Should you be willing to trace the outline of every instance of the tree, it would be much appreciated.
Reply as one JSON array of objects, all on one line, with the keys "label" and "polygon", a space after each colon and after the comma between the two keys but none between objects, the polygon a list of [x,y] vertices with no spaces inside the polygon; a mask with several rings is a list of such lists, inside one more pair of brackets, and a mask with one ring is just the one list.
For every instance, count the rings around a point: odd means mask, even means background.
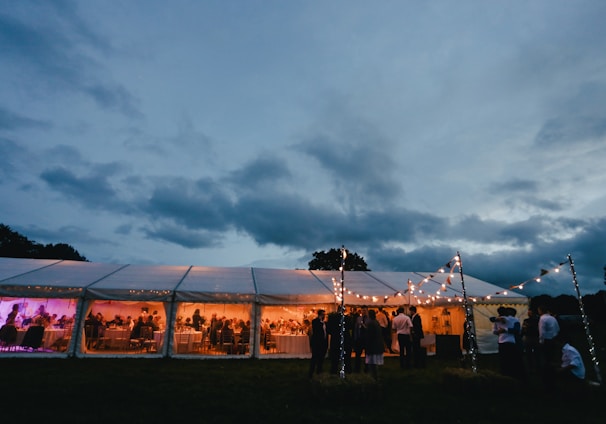
[{"label": "tree", "polygon": [[[317,251],[313,253],[314,259],[308,262],[309,270],[339,270],[341,266],[341,249],[331,248],[328,252],[322,251]],[[345,265],[344,270],[349,271],[371,271],[368,268],[364,258],[355,253],[351,253],[345,248],[346,254]]]},{"label": "tree", "polygon": [[26,237],[14,231],[8,226],[0,223],[0,257],[26,258],[41,259],[58,259],[82,261],[87,261],[86,257],[82,256],[70,245],[63,243],[42,245],[42,244],[31,241]]}]

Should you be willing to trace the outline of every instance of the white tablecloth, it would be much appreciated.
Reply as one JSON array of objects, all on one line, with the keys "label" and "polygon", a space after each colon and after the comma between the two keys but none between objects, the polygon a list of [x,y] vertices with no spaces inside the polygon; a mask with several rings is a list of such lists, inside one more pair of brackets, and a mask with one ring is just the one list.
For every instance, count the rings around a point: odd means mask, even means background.
[{"label": "white tablecloth", "polygon": [[191,331],[187,332],[174,332],[174,351],[177,353],[190,353],[194,351],[193,347],[196,342],[199,345],[202,341],[202,337],[203,333],[200,331]]},{"label": "white tablecloth", "polygon": [[309,344],[309,337],[305,335],[275,334],[276,343],[277,351],[281,353],[298,354],[310,354],[311,352]]},{"label": "white tablecloth", "polygon": [[[64,329],[49,328],[45,328],[41,347],[45,349],[50,349],[53,344],[56,340],[60,338],[64,335],[65,331]],[[26,333],[28,329],[18,329],[17,334],[17,339],[16,344],[19,345],[21,344]]]},{"label": "white tablecloth", "polygon": [[129,343],[131,330],[128,328],[106,328],[104,334],[105,339],[106,337],[106,343],[109,347],[113,348],[117,348],[126,349]]}]

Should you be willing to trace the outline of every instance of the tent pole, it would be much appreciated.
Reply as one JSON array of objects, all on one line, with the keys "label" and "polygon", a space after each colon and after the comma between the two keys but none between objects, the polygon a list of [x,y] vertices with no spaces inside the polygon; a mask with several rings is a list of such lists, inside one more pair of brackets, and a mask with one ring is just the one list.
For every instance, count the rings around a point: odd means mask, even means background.
[{"label": "tent pole", "polygon": [[473,315],[473,309],[468,300],[465,287],[462,260],[459,252],[457,250],[457,255],[456,260],[458,264],[463,294],[466,319],[465,329],[469,342],[469,349],[472,361],[471,365],[473,373],[477,373],[477,361],[476,342],[475,323]]},{"label": "tent pole", "polygon": [[595,345],[591,334],[587,317],[586,313],[585,313],[583,301],[580,292],[573,261],[571,256],[569,253],[568,260],[570,265],[570,269],[573,277],[573,281],[577,297],[587,339],[589,347],[589,351],[591,355],[592,362],[594,366],[594,370],[598,381],[597,381],[601,386],[602,381],[598,358],[597,358]]},{"label": "tent pole", "polygon": [[339,351],[340,355],[339,361],[340,367],[339,375],[341,379],[345,379],[345,350],[344,346],[345,336],[345,317],[344,296],[345,292],[344,287],[344,275],[345,261],[347,254],[344,245],[342,245],[341,252],[341,264],[340,268],[341,276],[340,282],[341,286],[341,295],[340,318],[340,347]]}]

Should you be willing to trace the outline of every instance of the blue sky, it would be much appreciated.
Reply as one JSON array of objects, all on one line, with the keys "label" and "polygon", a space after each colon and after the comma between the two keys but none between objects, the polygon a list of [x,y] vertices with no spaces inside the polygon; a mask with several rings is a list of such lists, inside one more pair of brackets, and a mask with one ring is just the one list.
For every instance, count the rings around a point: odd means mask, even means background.
[{"label": "blue sky", "polygon": [[[604,289],[606,254],[606,34],[604,1],[299,1],[6,1],[0,2],[0,195],[0,221],[38,243],[68,243],[93,262],[148,264],[306,268],[313,252],[342,246],[363,256],[372,271],[435,271],[460,251],[465,273],[505,287],[524,282],[572,257],[582,295]],[[570,271],[525,284],[524,294],[575,294]]]}]

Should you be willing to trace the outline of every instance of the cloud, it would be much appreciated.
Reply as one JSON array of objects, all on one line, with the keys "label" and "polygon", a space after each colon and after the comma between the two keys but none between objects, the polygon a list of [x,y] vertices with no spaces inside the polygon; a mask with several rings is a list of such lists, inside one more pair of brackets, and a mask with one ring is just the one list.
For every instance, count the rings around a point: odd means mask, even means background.
[{"label": "cloud", "polygon": [[7,109],[0,106],[0,131],[8,131],[12,130],[33,128],[34,129],[50,129],[52,125],[47,122],[40,120],[29,118],[20,114],[14,113]]},{"label": "cloud", "polygon": [[[110,110],[116,110],[136,119],[142,116],[137,107],[135,98],[125,87],[110,81],[103,65],[92,55],[95,51],[105,54],[112,52],[110,47],[88,29],[75,12],[74,4],[70,2],[49,2],[48,7],[30,7],[31,4],[18,5],[12,14],[0,14],[0,43],[3,47],[3,57],[10,62],[10,66],[19,68],[20,78],[27,83],[28,89],[42,90],[50,93],[65,90],[84,95],[93,100],[98,106]],[[33,14],[22,19],[20,14]],[[33,16],[37,17],[36,22],[28,20]]]}]

